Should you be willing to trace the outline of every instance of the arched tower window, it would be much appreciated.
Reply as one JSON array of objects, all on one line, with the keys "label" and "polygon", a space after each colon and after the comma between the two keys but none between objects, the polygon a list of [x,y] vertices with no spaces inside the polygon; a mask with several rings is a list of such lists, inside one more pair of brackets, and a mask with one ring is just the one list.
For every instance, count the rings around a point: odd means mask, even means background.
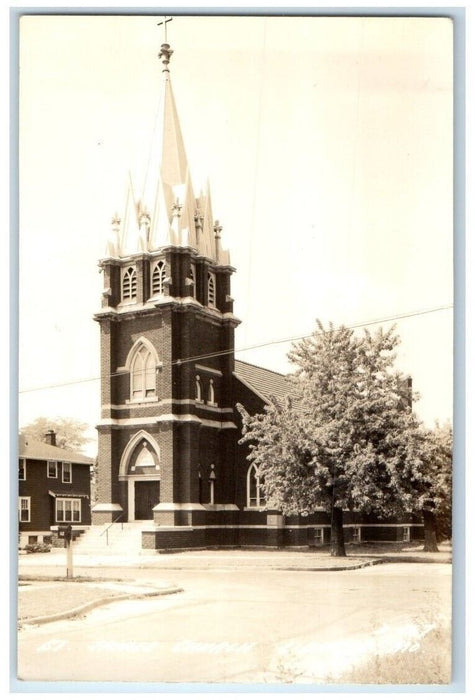
[{"label": "arched tower window", "polygon": [[137,292],[137,282],[136,271],[134,267],[130,266],[123,271],[122,278],[122,299],[123,301],[135,299]]},{"label": "arched tower window", "polygon": [[256,468],[255,465],[251,465],[248,471],[247,478],[247,507],[265,507],[265,500],[263,486],[264,482],[262,477],[260,477]]},{"label": "arched tower window", "polygon": [[188,275],[189,279],[191,282],[191,296],[196,299],[196,274],[195,265],[191,262]]},{"label": "arched tower window", "polygon": [[196,375],[195,382],[195,399],[196,401],[201,403],[202,401],[202,393],[201,380],[199,375]]},{"label": "arched tower window", "polygon": [[156,362],[150,349],[144,345],[140,345],[136,350],[131,363],[131,398],[136,400],[156,396]]},{"label": "arched tower window", "polygon": [[208,403],[215,405],[215,396],[214,383],[213,379],[210,379],[209,383],[208,392]]},{"label": "arched tower window", "polygon": [[215,307],[216,305],[216,278],[214,273],[208,271],[208,305]]},{"label": "arched tower window", "polygon": [[166,266],[164,261],[160,260],[153,266],[152,279],[152,295],[160,294],[164,294],[165,291]]}]

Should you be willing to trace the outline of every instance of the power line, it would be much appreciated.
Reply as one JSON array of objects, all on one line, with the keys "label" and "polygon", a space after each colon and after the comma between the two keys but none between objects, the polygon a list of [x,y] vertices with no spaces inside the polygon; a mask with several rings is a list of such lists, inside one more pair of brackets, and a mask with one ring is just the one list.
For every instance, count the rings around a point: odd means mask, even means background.
[{"label": "power line", "polygon": [[[170,363],[170,366],[178,366],[191,362],[223,356],[235,353],[244,352],[269,346],[292,342],[296,342],[313,336],[314,332],[306,335],[302,335],[273,340],[260,343],[242,348],[233,349],[197,355],[183,359],[179,359]],[[369,321],[346,325],[347,328],[353,329],[415,317],[446,310],[453,309],[453,304],[446,305],[377,319]],[[45,390],[81,384],[101,380],[99,376],[52,384],[42,386],[28,389],[19,390],[19,394]],[[123,373],[110,373],[110,378],[123,375]]]}]

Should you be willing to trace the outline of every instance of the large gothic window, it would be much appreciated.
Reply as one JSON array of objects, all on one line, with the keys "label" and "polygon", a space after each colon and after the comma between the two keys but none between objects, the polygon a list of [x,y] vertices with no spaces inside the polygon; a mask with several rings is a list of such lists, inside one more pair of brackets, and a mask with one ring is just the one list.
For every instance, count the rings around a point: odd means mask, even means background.
[{"label": "large gothic window", "polygon": [[127,268],[123,271],[122,278],[122,301],[132,300],[136,298],[137,290],[137,281],[136,272],[135,268],[131,266]]},{"label": "large gothic window", "polygon": [[152,295],[160,294],[164,294],[165,292],[166,266],[164,261],[160,260],[153,266],[152,279]]},{"label": "large gothic window", "polygon": [[263,485],[263,478],[259,476],[255,465],[251,465],[248,471],[247,478],[247,507],[265,507],[265,499]]},{"label": "large gothic window", "polygon": [[152,354],[151,350],[144,345],[140,345],[137,349],[131,363],[131,398],[136,400],[156,396],[156,366],[155,359]]}]

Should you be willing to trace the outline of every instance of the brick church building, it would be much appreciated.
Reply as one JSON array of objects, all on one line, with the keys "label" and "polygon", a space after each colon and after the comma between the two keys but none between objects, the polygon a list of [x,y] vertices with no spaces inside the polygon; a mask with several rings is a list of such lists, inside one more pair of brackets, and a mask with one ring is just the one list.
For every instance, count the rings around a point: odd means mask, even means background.
[{"label": "brick church building", "polygon": [[[101,525],[115,522],[142,523],[142,547],[152,549],[215,546],[280,546],[317,544],[330,541],[330,522],[324,511],[305,517],[285,518],[276,511],[266,511],[257,473],[246,457],[248,449],[238,444],[241,434],[241,420],[235,404],[241,403],[250,413],[262,412],[270,396],[283,397],[290,391],[285,376],[234,359],[234,332],[240,321],[234,316],[230,282],[234,271],[228,251],[222,248],[219,222],[213,219],[209,189],[196,195],[192,184],[170,79],[169,62],[173,52],[166,42],[159,55],[163,65],[163,80],[152,174],[147,177],[143,197],[136,199],[131,184],[122,216],[115,215],[105,257],[100,262],[104,280],[101,310],[94,316],[100,327],[101,349],[101,419],[99,425],[98,500],[92,509],[92,524]],[[347,530],[350,539],[410,539],[416,526],[411,523],[356,523],[348,517]]]}]

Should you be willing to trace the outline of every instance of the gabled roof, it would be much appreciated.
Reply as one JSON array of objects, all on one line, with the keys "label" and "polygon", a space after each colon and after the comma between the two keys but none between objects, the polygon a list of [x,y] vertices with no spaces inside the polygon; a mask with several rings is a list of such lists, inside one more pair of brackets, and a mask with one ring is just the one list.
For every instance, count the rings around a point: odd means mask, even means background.
[{"label": "gabled roof", "polygon": [[292,384],[287,376],[240,360],[235,360],[235,376],[268,403],[271,396],[281,399],[289,395],[295,395]]},{"label": "gabled roof", "polygon": [[93,465],[94,459],[81,454],[42,442],[34,439],[25,434],[20,434],[19,439],[19,457],[43,460],[49,460],[73,462],[79,464]]}]

